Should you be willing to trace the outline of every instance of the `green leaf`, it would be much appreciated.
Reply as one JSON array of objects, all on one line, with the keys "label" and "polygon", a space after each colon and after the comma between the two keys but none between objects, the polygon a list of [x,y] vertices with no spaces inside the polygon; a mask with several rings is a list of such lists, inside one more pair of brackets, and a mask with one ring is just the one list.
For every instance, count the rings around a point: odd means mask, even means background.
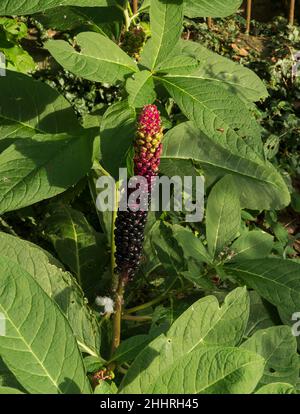
[{"label": "green leaf", "polygon": [[[136,115],[134,109],[128,106],[128,101],[120,101],[122,102],[117,102],[108,108],[103,117],[101,125],[100,134],[101,139],[100,143],[101,147],[101,153],[102,163],[104,167],[117,181],[119,177],[119,168],[126,168],[126,156],[134,140],[136,124]],[[115,149],[112,151],[112,147]]]},{"label": "green leaf", "polygon": [[145,71],[138,72],[134,75],[134,78],[128,78],[126,85],[126,89],[129,95],[128,101],[129,105],[139,109],[145,105],[150,104],[154,102],[156,98],[156,93],[154,89],[154,83],[153,78],[151,72],[145,70]]},{"label": "green leaf", "polygon": [[167,59],[171,55],[172,55],[177,44],[182,30],[183,14],[183,0],[162,1],[160,0],[151,0],[150,11],[151,33],[151,39],[146,44],[141,55],[141,65],[142,65],[152,70],[158,67],[158,65]]},{"label": "green leaf", "polygon": [[181,42],[182,52],[191,56],[199,60],[200,63],[195,71],[190,76],[196,79],[200,78],[209,81],[218,81],[226,90],[237,93],[244,99],[255,102],[268,96],[268,92],[262,80],[251,70],[240,64],[209,50],[200,44],[195,42],[182,40]]},{"label": "green leaf", "polygon": [[254,390],[262,374],[264,362],[263,358],[256,354],[251,352],[245,352],[238,348],[204,347],[195,350],[177,361],[169,368],[160,375],[158,379],[147,387],[143,387],[143,393],[182,394],[249,394]]},{"label": "green leaf", "polygon": [[159,227],[157,226],[151,234],[151,244],[154,249],[156,255],[160,261],[168,275],[174,277],[179,276],[182,271],[187,270],[185,261],[181,249],[176,241],[173,237],[172,232],[172,226],[168,223],[160,222]]},{"label": "green leaf", "polygon": [[235,238],[239,230],[241,221],[241,211],[237,189],[235,188],[234,181],[231,176],[224,176],[213,188],[209,195],[207,203],[206,222],[206,236],[208,245],[208,249],[211,255],[215,257]]},{"label": "green leaf", "polygon": [[117,7],[74,7],[68,6],[66,7],[59,7],[49,10],[44,13],[35,14],[34,18],[40,22],[46,28],[52,27],[52,29],[64,31],[69,31],[80,28],[80,29],[88,27],[91,30],[112,38],[113,26],[119,22],[120,25],[123,20],[123,13],[121,9]]},{"label": "green leaf", "polygon": [[181,353],[187,353],[199,345],[212,345],[233,346],[239,344],[242,338],[246,327],[249,314],[249,298],[246,288],[237,288],[227,295],[222,306],[219,306],[218,301],[215,296],[207,296],[195,303],[177,319],[168,332],[167,337],[172,339],[174,347],[178,347]]},{"label": "green leaf", "polygon": [[217,80],[208,80],[200,78],[196,78],[191,75],[168,75],[168,76],[157,78],[166,89],[188,119],[194,122],[197,127],[212,139],[229,149],[237,155],[246,155],[248,159],[255,160],[259,158],[263,161],[263,147],[261,141],[261,130],[253,115],[251,115],[246,105],[234,92],[228,90]]},{"label": "green leaf", "polygon": [[51,207],[48,212],[50,216],[45,222],[45,230],[47,235],[51,240],[58,255],[61,261],[68,266],[76,276],[79,283],[88,297],[94,297],[95,291],[101,280],[101,276],[107,263],[106,248],[106,244],[101,235],[97,233],[88,222],[83,213],[65,205],[58,204]]},{"label": "green leaf", "polygon": [[24,394],[23,392],[17,389],[8,387],[4,387],[0,386],[0,394]]},{"label": "green leaf", "polygon": [[85,374],[82,358],[69,325],[57,306],[27,272],[15,263],[1,256],[0,263],[1,282],[0,287],[0,310],[6,318],[6,336],[0,336],[0,354],[4,361],[25,389],[31,393],[53,394],[70,393],[90,393],[90,387]]},{"label": "green leaf", "polygon": [[232,261],[238,261],[246,259],[254,259],[267,257],[270,253],[272,249],[274,240],[273,236],[263,231],[257,230],[253,230],[243,234],[231,245],[231,249],[234,253],[232,257]]},{"label": "green leaf", "polygon": [[273,258],[266,258],[262,259],[248,260],[234,264],[229,264],[225,265],[224,270],[230,275],[241,281],[257,291],[260,295],[273,304],[282,308],[289,312],[291,316],[295,312],[299,311],[300,307],[300,264],[289,260]]},{"label": "green leaf", "polygon": [[104,381],[101,381],[99,385],[98,384],[94,391],[94,394],[116,394],[117,392],[117,390],[115,386],[111,385]]},{"label": "green leaf", "polygon": [[263,386],[254,393],[257,394],[263,394],[267,395],[272,394],[295,394],[297,393],[295,388],[290,384],[277,382],[278,383],[271,383],[264,386]]},{"label": "green leaf", "polygon": [[0,50],[4,54],[6,59],[7,69],[10,69],[25,73],[32,72],[37,68],[37,66],[33,59],[27,51],[23,49],[20,45],[15,43],[12,41],[1,40]]},{"label": "green leaf", "polygon": [[224,304],[220,308],[217,299],[213,296],[208,296],[196,302],[175,321],[166,335],[162,335],[154,340],[140,353],[131,366],[120,387],[121,393],[132,393],[148,391],[149,384],[154,384],[162,374],[168,371],[177,360],[189,354],[198,347],[205,346],[234,346],[240,342],[247,323],[249,312],[249,301],[246,289],[238,288],[230,293],[226,298]]},{"label": "green leaf", "polygon": [[13,139],[23,137],[29,137],[39,133],[53,134],[65,132],[72,134],[78,132],[80,128],[78,121],[73,109],[64,97],[58,94],[58,92],[43,82],[37,81],[26,75],[11,71],[7,71],[6,77],[0,77],[0,87],[1,91],[0,98],[0,152],[13,142]]},{"label": "green leaf", "polygon": [[104,365],[105,361],[100,357],[89,355],[85,357],[84,358],[84,363],[85,369],[87,373],[93,373],[99,370],[104,367]]},{"label": "green leaf", "polygon": [[136,335],[122,341],[120,345],[110,360],[111,361],[116,361],[120,364],[134,360],[141,350],[142,351],[145,347],[154,338],[150,335],[144,334],[139,334],[141,335]]},{"label": "green leaf", "polygon": [[165,73],[174,75],[185,74],[193,73],[195,70],[199,65],[199,61],[193,57],[189,56],[179,55],[181,56],[177,56],[171,57],[162,62],[158,67],[157,70],[158,73]]},{"label": "green leaf", "polygon": [[42,200],[47,199],[61,193],[79,181],[90,169],[92,165],[93,140],[87,134],[83,134],[71,137],[65,134],[58,135],[35,135],[30,138],[24,138],[17,140],[4,151],[0,155],[0,214],[27,206]]},{"label": "green leaf", "polygon": [[17,380],[15,376],[13,374],[8,368],[0,356],[0,386],[2,387],[6,387],[20,390],[21,392],[25,391]]},{"label": "green leaf", "polygon": [[173,225],[173,236],[176,240],[178,244],[182,249],[186,260],[193,259],[199,262],[212,263],[213,257],[211,257],[206,248],[200,239],[194,235],[192,231],[179,225]]},{"label": "green leaf", "polygon": [[113,5],[117,3],[115,0],[8,0],[0,5],[0,15],[18,15],[31,14],[50,9],[59,6],[66,6],[70,5],[74,6],[99,7],[103,7]]},{"label": "green leaf", "polygon": [[184,14],[188,17],[192,18],[199,17],[225,17],[230,15],[236,12],[241,5],[243,0],[225,0],[227,1],[219,0],[185,0],[185,10]]},{"label": "green leaf", "polygon": [[184,242],[190,242],[190,240],[185,240],[185,236],[189,235],[189,232],[181,226],[161,222],[159,227],[158,225],[154,227],[151,233],[151,242],[154,252],[154,257],[159,259],[167,274],[172,281],[176,276],[181,277],[182,276],[198,286],[209,289],[213,287],[208,279],[204,275],[202,271],[203,266],[201,262],[206,261],[210,262],[211,259],[203,246],[202,254],[209,256],[204,260],[199,254],[199,250],[195,250],[197,245],[198,249],[197,240],[201,246],[201,242],[191,232],[191,236],[197,241],[192,240],[191,245],[194,241],[194,249],[191,249],[192,246]]},{"label": "green leaf", "polygon": [[[100,345],[100,331],[96,317],[88,307],[83,292],[70,273],[64,271],[61,264],[48,253],[39,247],[29,242],[13,236],[0,232],[0,250],[2,256],[15,262],[32,276],[32,277],[46,293],[51,298],[57,303],[61,310],[66,316],[81,349],[85,352],[96,355],[99,353]],[[1,376],[1,359],[0,361],[0,378]],[[11,386],[11,381],[7,384]]]},{"label": "green leaf", "polygon": [[164,150],[161,159],[161,172],[170,176],[176,175],[181,171],[183,175],[190,175],[193,161],[199,163],[204,172],[207,184],[211,184],[219,178],[227,174],[232,175],[239,192],[241,207],[246,207],[252,209],[279,209],[289,204],[290,200],[289,190],[280,175],[270,163],[262,161],[257,155],[255,161],[248,160],[248,146],[241,140],[239,140],[239,155],[237,148],[232,148],[229,145],[225,147],[197,129],[193,123],[188,122],[178,125],[167,133],[164,138]]},{"label": "green leaf", "polygon": [[146,10],[150,8],[151,0],[144,0],[139,8],[139,12],[145,11]]},{"label": "green leaf", "polygon": [[137,71],[137,66],[133,60],[112,41],[106,37],[98,33],[88,32],[82,32],[76,37],[77,45],[81,48],[79,53],[67,42],[62,40],[51,40],[46,43],[46,47],[58,63],[68,70],[76,75],[89,80],[97,82],[105,82],[110,84],[114,84],[119,80],[124,80],[124,77],[129,75]]},{"label": "green leaf", "polygon": [[276,326],[255,332],[254,335],[241,345],[242,348],[256,353],[262,356],[265,360],[265,364],[264,373],[260,381],[260,386],[275,382],[284,382],[296,385],[299,375],[299,367],[297,351],[297,344],[296,339],[292,334],[291,329],[287,326]]},{"label": "green leaf", "polygon": [[279,322],[277,315],[274,314],[277,313],[275,308],[263,299],[261,297],[257,292],[253,290],[249,292],[250,302],[250,312],[247,327],[245,333],[245,337],[249,337],[253,335],[253,333],[260,329],[265,329],[269,327],[273,326],[277,323],[281,323]]}]

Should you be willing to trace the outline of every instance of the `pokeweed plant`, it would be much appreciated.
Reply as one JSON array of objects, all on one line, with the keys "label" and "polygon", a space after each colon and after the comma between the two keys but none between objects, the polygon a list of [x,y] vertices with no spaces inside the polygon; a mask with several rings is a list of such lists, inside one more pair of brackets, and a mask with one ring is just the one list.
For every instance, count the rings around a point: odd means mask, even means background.
[{"label": "pokeweed plant", "polygon": [[[119,86],[121,99],[100,113],[96,111],[79,121],[67,100],[48,85],[29,76],[11,71],[1,78],[0,113],[1,122],[0,157],[0,209],[6,230],[15,233],[5,221],[8,213],[40,205],[43,216],[43,231],[53,246],[57,258],[38,245],[6,232],[0,233],[0,306],[2,329],[0,337],[0,393],[295,393],[299,379],[299,368],[296,339],[288,325],[300,307],[300,263],[272,255],[273,236],[245,224],[253,221],[251,211],[280,210],[290,203],[290,193],[282,176],[265,157],[258,124],[253,111],[254,103],[267,95],[264,85],[253,72],[211,52],[199,44],[181,38],[183,17],[227,16],[241,5],[241,0],[226,1],[158,0],[146,1],[133,17],[128,1],[108,0],[17,0],[0,4],[0,15],[30,15],[38,19],[57,16],[57,28],[62,27],[61,15],[74,17],[82,23],[71,23],[76,32],[74,39],[47,40],[45,47],[64,69],[83,79]],[[103,233],[96,232],[83,213],[69,202],[86,188],[86,175],[91,198],[97,198],[96,179],[101,176],[118,178],[119,167],[127,167],[147,179],[147,185],[151,187],[151,178],[157,174],[160,159],[160,173],[170,176],[204,176],[206,185],[206,206],[205,223],[185,223],[182,215],[171,212],[149,213],[146,227],[146,213],[129,211],[97,212]],[[133,27],[143,27],[141,21],[148,12],[150,16],[150,36],[136,53],[122,51],[122,36]],[[135,297],[142,298],[146,287],[165,290],[148,302],[137,304]],[[94,301],[98,293],[97,303],[105,306],[104,316],[88,305],[85,296]],[[175,302],[181,295],[187,299],[184,306],[155,306],[166,301]],[[192,304],[187,293],[196,291],[199,299]],[[121,319],[133,334],[127,337],[122,331]],[[143,246],[146,259],[138,268]],[[136,278],[124,289],[124,285],[136,272]],[[116,21],[120,30],[110,30]],[[108,272],[108,252],[112,258]],[[128,309],[128,302],[137,305]],[[49,208],[42,201],[49,200]]]}]

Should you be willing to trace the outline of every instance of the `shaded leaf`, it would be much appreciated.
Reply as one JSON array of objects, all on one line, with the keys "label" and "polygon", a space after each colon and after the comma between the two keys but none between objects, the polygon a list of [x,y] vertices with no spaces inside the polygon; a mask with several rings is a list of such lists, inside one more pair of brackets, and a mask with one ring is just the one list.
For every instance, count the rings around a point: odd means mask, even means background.
[{"label": "shaded leaf", "polygon": [[247,146],[240,139],[239,146],[239,151],[230,145],[224,146],[197,129],[193,123],[189,122],[178,125],[167,133],[164,138],[164,148],[161,160],[161,172],[169,176],[178,175],[190,175],[192,172],[193,162],[199,163],[204,172],[206,181],[208,185],[227,174],[232,175],[237,186],[240,198],[241,207],[246,207],[252,209],[268,209],[272,208],[279,209],[289,204],[290,198],[288,188],[280,175],[270,163],[262,161],[257,155],[254,161],[248,159],[248,153]]},{"label": "shaded leaf", "polygon": [[108,258],[106,254],[106,244],[104,238],[93,229],[86,219],[83,213],[65,205],[58,204],[51,207],[49,211],[50,216],[45,222],[45,226],[47,235],[51,240],[58,255],[61,261],[69,267],[76,276],[79,283],[88,297],[93,297],[95,291],[101,280],[101,276],[107,264]]},{"label": "shaded leaf", "polygon": [[213,188],[209,195],[207,203],[206,222],[206,236],[208,245],[208,249],[211,255],[215,257],[226,247],[228,243],[232,241],[236,236],[240,227],[241,219],[241,211],[237,189],[235,188],[234,181],[231,176],[224,176]]},{"label": "shaded leaf", "polygon": [[289,312],[291,316],[295,312],[299,311],[300,307],[300,264],[292,261],[274,258],[266,258],[262,259],[248,260],[234,264],[227,264],[224,268],[227,273],[256,290],[261,296],[273,304],[280,307]]},{"label": "shaded leaf", "polygon": [[291,329],[287,326],[276,326],[255,332],[254,335],[242,344],[242,348],[256,353],[262,356],[265,360],[265,364],[264,373],[260,381],[260,385],[263,385],[276,382],[284,382],[296,385],[299,375],[299,368],[296,339],[292,334]]},{"label": "shaded leaf", "polygon": [[57,135],[35,135],[30,138],[23,138],[18,140],[4,151],[0,155],[0,213],[15,210],[52,197],[61,193],[76,183],[88,172],[92,165],[92,161],[93,141],[90,136],[83,134],[75,136],[71,136],[64,134]]}]

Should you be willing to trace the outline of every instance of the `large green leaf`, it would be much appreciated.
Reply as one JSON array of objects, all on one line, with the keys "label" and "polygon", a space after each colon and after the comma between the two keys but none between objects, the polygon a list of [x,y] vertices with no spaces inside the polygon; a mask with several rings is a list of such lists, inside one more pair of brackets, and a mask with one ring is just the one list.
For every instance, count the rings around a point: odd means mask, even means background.
[{"label": "large green leaf", "polygon": [[99,7],[103,7],[113,5],[118,2],[115,0],[6,0],[1,2],[0,7],[0,15],[19,15],[30,14],[35,13],[53,8],[59,6],[66,6],[70,5],[74,6]]},{"label": "large green leaf", "polygon": [[166,77],[157,78],[167,90],[178,105],[187,118],[195,123],[198,128],[211,138],[238,155],[245,155],[248,159],[255,160],[259,157],[263,160],[263,149],[260,137],[260,128],[254,117],[250,113],[247,107],[237,94],[227,90],[218,80],[208,80],[201,78],[196,78],[191,75],[171,75]]},{"label": "large green leaf", "polygon": [[68,42],[61,40],[52,40],[47,42],[46,47],[52,55],[63,67],[76,75],[89,80],[99,82],[105,82],[112,84],[119,80],[124,80],[125,77],[137,71],[137,65],[124,51],[111,40],[101,34],[92,32],[81,32],[76,38],[77,44],[80,48],[80,52],[76,51]]},{"label": "large green leaf", "polygon": [[254,390],[263,372],[264,361],[262,357],[252,352],[245,352],[238,348],[216,347],[201,347],[188,354],[178,360],[169,368],[160,373],[159,377],[155,382],[146,384],[142,388],[142,393],[183,394],[249,394]]},{"label": "large green leaf", "polygon": [[289,312],[291,318],[293,313],[299,311],[300,307],[300,264],[289,260],[273,258],[265,258],[263,259],[247,260],[234,264],[229,264],[225,266],[225,271],[229,274],[256,290],[259,294],[273,304],[280,307]]},{"label": "large green leaf", "polygon": [[151,0],[150,12],[151,30],[151,38],[145,46],[141,55],[141,64],[152,70],[165,60],[170,55],[172,55],[177,44],[182,30],[183,14],[183,0],[162,1],[160,0]]},{"label": "large green leaf", "polygon": [[213,188],[208,198],[207,204],[206,221],[206,235],[209,252],[214,257],[220,253],[225,246],[235,238],[239,230],[241,221],[241,210],[239,200],[239,195],[235,187],[233,179],[231,176],[224,176]]},{"label": "large green leaf", "polygon": [[166,134],[164,138],[164,150],[161,159],[161,171],[167,175],[171,176],[179,174],[186,175],[191,174],[191,169],[193,161],[199,163],[204,173],[208,184],[212,183],[217,179],[227,174],[232,175],[239,191],[241,206],[253,209],[279,209],[289,204],[290,200],[289,190],[280,175],[270,163],[262,161],[257,155],[255,162],[247,158],[249,148],[240,138],[239,147],[240,151],[239,154],[236,147],[232,149],[229,145],[225,147],[197,129],[193,123],[187,122],[175,127]]},{"label": "large green leaf", "polygon": [[70,136],[65,134],[51,135],[42,135],[38,134],[28,138],[24,138],[17,140],[4,151],[0,155],[0,214],[9,211],[21,208],[51,197],[60,193],[75,184],[90,170],[92,163],[93,140],[86,134],[82,134],[75,136]]},{"label": "large green leaf", "polygon": [[225,17],[230,15],[236,12],[241,5],[243,0],[225,0],[227,1],[221,0],[185,0],[185,15],[191,18],[198,17]]},{"label": "large green leaf", "polygon": [[[96,355],[99,353],[100,345],[100,329],[98,325],[96,317],[88,307],[82,291],[70,273],[64,271],[61,264],[54,259],[50,254],[39,247],[29,242],[13,236],[0,232],[0,247],[1,255],[17,263],[27,272],[31,275],[40,286],[58,305],[67,318],[69,323],[81,349],[85,352]],[[0,362],[0,378],[1,376],[1,360]],[[14,384],[9,381],[8,385]]]},{"label": "large green leaf", "polygon": [[154,89],[154,83],[152,73],[148,71],[142,71],[136,73],[133,78],[128,78],[126,85],[126,89],[129,95],[128,101],[129,105],[130,105],[136,108],[140,108],[145,105],[153,103],[156,98],[156,93]]},{"label": "large green leaf", "polygon": [[69,267],[76,276],[79,283],[88,297],[94,297],[96,288],[98,287],[101,280],[101,276],[107,263],[106,248],[106,243],[104,237],[95,231],[86,219],[83,213],[65,205],[57,204],[48,211],[49,215],[45,223],[46,227],[46,234],[50,238],[61,261]]},{"label": "large green leaf", "polygon": [[268,95],[267,89],[261,79],[252,71],[244,66],[218,54],[209,50],[200,44],[195,42],[182,40],[181,44],[183,53],[193,56],[199,60],[198,69],[192,72],[191,77],[197,79],[197,78],[217,81],[229,91],[238,93],[242,97],[253,102],[267,97]]},{"label": "large green leaf", "polygon": [[112,176],[118,180],[119,176],[119,168],[126,167],[126,157],[130,147],[131,147],[134,139],[136,122],[136,117],[135,110],[129,106],[127,101],[120,101],[122,102],[117,102],[108,108],[103,117],[101,124],[100,134],[101,140],[100,144],[101,148],[101,161],[104,167]]},{"label": "large green leaf", "polygon": [[238,261],[246,259],[254,259],[267,257],[270,253],[272,249],[274,240],[273,236],[263,231],[259,230],[254,230],[247,232],[243,233],[231,246],[231,250],[233,251],[231,259],[234,261]]},{"label": "large green leaf", "polygon": [[265,364],[264,373],[260,381],[260,386],[275,382],[282,382],[296,385],[299,375],[299,365],[297,351],[297,344],[296,339],[292,334],[291,329],[287,326],[277,326],[257,331],[252,337],[242,344],[242,348],[256,353],[262,356],[265,360]]},{"label": "large green leaf", "polygon": [[53,394],[70,393],[90,393],[90,387],[84,369],[83,361],[70,327],[65,318],[57,306],[27,272],[15,263],[1,256],[0,261],[0,309],[6,320],[6,334],[0,337],[0,354],[4,361],[25,389],[31,393]]},{"label": "large green leaf", "polygon": [[123,381],[121,385],[121,393],[127,393],[144,392],[150,385],[155,383],[162,373],[166,372],[179,359],[190,353],[198,347],[211,345],[233,346],[239,343],[242,337],[246,326],[249,313],[249,300],[245,289],[238,288],[229,294],[226,298],[224,304],[220,308],[217,299],[213,296],[208,296],[195,303],[176,320],[166,335],[161,335],[153,341],[141,352],[132,365]]},{"label": "large green leaf", "polygon": [[7,71],[6,77],[0,77],[0,87],[1,91],[0,98],[0,152],[13,142],[13,138],[28,137],[38,133],[47,133],[52,134],[65,132],[70,133],[75,133],[80,127],[74,112],[71,106],[63,96],[46,84],[21,73]]}]

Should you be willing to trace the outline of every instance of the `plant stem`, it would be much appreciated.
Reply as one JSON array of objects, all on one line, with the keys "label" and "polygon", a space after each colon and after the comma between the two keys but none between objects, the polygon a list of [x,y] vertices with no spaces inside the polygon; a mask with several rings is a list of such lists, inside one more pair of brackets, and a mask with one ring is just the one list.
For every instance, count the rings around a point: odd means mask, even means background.
[{"label": "plant stem", "polygon": [[118,191],[119,191],[118,187],[118,183],[116,184],[114,204],[114,209],[112,213],[111,234],[111,265],[112,285],[112,292],[116,292],[119,282],[119,276],[114,272],[115,266],[116,268],[115,255],[116,250],[114,234],[116,217],[117,217],[119,199],[118,201]]},{"label": "plant stem", "polygon": [[247,0],[247,10],[246,27],[246,34],[249,35],[250,31],[251,20],[252,4],[252,0]]},{"label": "plant stem", "polygon": [[138,10],[138,0],[133,0],[133,14],[136,15]]},{"label": "plant stem", "polygon": [[295,9],[295,0],[290,0],[290,4],[289,19],[289,25],[294,25],[294,21]]},{"label": "plant stem", "polygon": [[122,306],[123,302],[124,284],[124,279],[121,274],[119,281],[119,282],[117,290],[114,297],[115,310],[113,318],[113,338],[111,350],[111,355],[113,355],[115,351],[118,347],[120,343],[121,331]]},{"label": "plant stem", "polygon": [[126,314],[122,316],[123,321],[124,320],[128,320],[131,321],[140,322],[151,321],[152,319],[152,317],[150,316],[138,316],[128,315]]},{"label": "plant stem", "polygon": [[212,26],[212,18],[211,17],[207,17],[207,25],[210,30],[211,30]]}]

